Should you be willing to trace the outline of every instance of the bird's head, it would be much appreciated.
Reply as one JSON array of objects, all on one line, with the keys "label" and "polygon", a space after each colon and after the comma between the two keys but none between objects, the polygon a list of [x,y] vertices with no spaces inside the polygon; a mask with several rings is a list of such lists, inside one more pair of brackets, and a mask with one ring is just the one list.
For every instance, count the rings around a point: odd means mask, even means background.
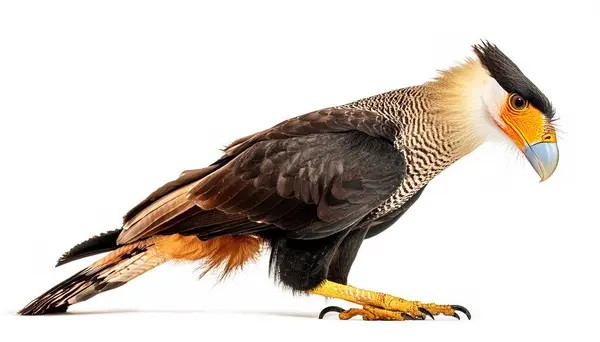
[{"label": "bird's head", "polygon": [[486,122],[511,140],[522,152],[543,181],[550,177],[557,167],[559,156],[555,129],[553,124],[555,111],[547,97],[523,73],[503,52],[494,45],[487,42],[472,47],[479,61],[470,61],[485,72],[484,79],[478,77],[481,83],[476,94],[477,99],[471,99],[478,102],[479,113],[485,117]]}]

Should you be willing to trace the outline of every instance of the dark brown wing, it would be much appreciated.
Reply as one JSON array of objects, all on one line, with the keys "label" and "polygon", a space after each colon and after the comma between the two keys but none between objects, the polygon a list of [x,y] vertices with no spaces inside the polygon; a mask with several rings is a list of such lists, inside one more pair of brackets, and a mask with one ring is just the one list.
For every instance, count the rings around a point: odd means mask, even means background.
[{"label": "dark brown wing", "polygon": [[256,143],[225,166],[196,184],[189,192],[196,205],[205,210],[217,210],[232,214],[245,214],[251,221],[268,223],[286,231],[289,237],[311,239],[328,236],[354,224],[388,198],[398,187],[402,179],[404,167],[402,156],[386,141],[357,132],[320,134],[279,140],[269,140]]},{"label": "dark brown wing", "polygon": [[238,154],[259,141],[285,139],[291,137],[295,137],[319,133],[330,133],[356,131],[364,133],[370,136],[384,139],[394,143],[398,134],[396,126],[390,125],[390,120],[387,120],[379,114],[370,111],[346,108],[328,108],[313,112],[287,120],[271,128],[255,134],[236,140],[226,148],[225,154],[221,160],[228,159]]},{"label": "dark brown wing", "polygon": [[123,218],[124,225],[141,211],[166,195],[178,189],[196,181],[209,174],[218,168],[218,165],[212,165],[202,169],[183,171],[179,178],[164,185],[153,192],[145,199],[129,211]]},{"label": "dark brown wing", "polygon": [[[124,244],[156,234],[174,233],[193,234],[203,237],[227,234],[247,234],[276,227],[294,238],[312,239],[330,235],[353,225],[390,196],[399,185],[404,171],[403,156],[392,147],[393,130],[379,123],[379,117],[370,112],[345,110],[327,110],[312,113],[283,123],[271,129],[237,141],[226,150],[226,155],[199,178],[189,179],[180,182],[181,186],[161,193],[160,189],[147,201],[147,205],[129,215],[117,243]],[[163,196],[155,199],[157,193]]]}]

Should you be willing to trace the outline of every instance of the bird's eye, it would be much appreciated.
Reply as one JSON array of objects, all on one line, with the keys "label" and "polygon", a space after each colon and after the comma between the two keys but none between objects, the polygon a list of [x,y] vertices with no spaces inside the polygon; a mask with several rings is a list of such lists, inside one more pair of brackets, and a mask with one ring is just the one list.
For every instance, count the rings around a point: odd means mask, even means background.
[{"label": "bird's eye", "polygon": [[528,101],[526,100],[521,96],[517,94],[512,94],[509,99],[509,103],[512,109],[516,111],[521,111],[527,108],[528,104]]}]

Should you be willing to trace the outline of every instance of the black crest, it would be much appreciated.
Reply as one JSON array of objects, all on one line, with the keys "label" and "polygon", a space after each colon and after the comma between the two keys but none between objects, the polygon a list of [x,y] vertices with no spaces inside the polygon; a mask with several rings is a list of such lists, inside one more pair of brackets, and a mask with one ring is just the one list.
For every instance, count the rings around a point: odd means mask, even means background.
[{"label": "black crest", "polygon": [[527,100],[537,108],[547,117],[551,120],[554,115],[554,110],[551,103],[548,99],[537,87],[534,83],[530,81],[514,63],[496,46],[483,40],[481,44],[473,46],[474,51],[483,65],[504,90],[510,93],[517,93]]}]

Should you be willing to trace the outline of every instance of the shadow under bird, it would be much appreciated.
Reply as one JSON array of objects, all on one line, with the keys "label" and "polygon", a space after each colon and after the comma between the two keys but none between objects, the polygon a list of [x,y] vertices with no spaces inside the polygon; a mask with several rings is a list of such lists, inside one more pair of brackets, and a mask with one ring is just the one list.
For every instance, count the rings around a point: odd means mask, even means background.
[{"label": "shadow under bird", "polygon": [[23,316],[64,312],[70,306],[122,285],[160,264],[170,261],[200,261],[207,271],[220,270],[224,276],[258,257],[262,248],[270,248],[270,272],[281,284],[295,291],[341,299],[361,306],[347,310],[337,307],[324,308],[320,316],[335,310],[342,320],[358,316],[368,320],[396,320],[423,319],[440,314],[459,318],[458,311],[471,318],[470,312],[461,305],[441,305],[410,300],[346,285],[348,274],[362,242],[388,229],[414,204],[432,178],[486,141],[497,138],[506,140],[519,148],[543,181],[553,174],[559,158],[553,121],[554,110],[549,100],[520,70],[510,59],[493,44],[484,42],[473,47],[475,57],[440,73],[438,77],[424,84],[392,91],[339,106],[319,110],[287,120],[271,128],[237,140],[226,148],[222,157],[208,167],[183,172],[179,178],[160,187],[125,215],[122,228],[96,236],[74,247],[60,258],[57,265],[104,252],[112,252],[47,291],[20,311]]}]

